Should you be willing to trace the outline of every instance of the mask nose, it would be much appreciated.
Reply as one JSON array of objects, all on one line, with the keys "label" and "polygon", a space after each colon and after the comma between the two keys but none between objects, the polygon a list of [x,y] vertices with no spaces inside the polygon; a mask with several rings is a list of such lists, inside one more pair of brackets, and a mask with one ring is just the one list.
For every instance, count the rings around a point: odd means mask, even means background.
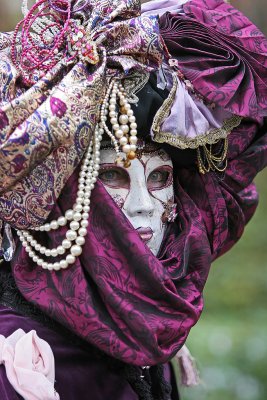
[{"label": "mask nose", "polygon": [[135,182],[135,186],[131,187],[123,208],[125,212],[129,217],[142,216],[153,216],[154,210],[154,205],[152,201],[152,197],[148,191],[145,182]]}]

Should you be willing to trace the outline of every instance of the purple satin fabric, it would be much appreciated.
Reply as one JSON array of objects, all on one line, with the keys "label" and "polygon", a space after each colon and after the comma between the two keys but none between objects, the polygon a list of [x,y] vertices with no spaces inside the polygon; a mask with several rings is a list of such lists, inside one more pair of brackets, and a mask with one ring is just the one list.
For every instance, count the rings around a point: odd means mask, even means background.
[{"label": "purple satin fabric", "polygon": [[[257,172],[265,166],[267,158],[267,139],[265,135],[253,142],[259,126],[248,122],[243,124],[230,135],[229,154],[230,161],[223,182],[213,173],[202,176],[194,168],[176,170],[175,188],[179,213],[176,222],[170,225],[157,260],[99,182],[94,190],[91,201],[92,210],[89,221],[88,234],[83,253],[75,264],[66,270],[55,272],[46,271],[34,265],[22,248],[18,247],[12,266],[18,288],[26,299],[37,304],[46,313],[104,352],[127,363],[138,365],[150,365],[167,362],[183,344],[191,328],[198,320],[203,307],[202,293],[208,274],[211,260],[228,250],[241,236],[245,224],[253,214],[257,205],[257,193],[252,181]],[[77,186],[77,171],[68,182],[52,214],[51,219],[59,216],[74,203]],[[40,234],[40,240],[49,247],[56,247],[60,242],[64,233],[64,228],[60,234],[53,232]]]},{"label": "purple satin fabric", "polygon": [[183,12],[179,14],[166,13],[160,17],[160,31],[172,57],[177,58],[181,72],[193,83],[195,89],[209,101],[215,103],[231,113],[246,117],[250,117],[259,120],[259,116],[264,116],[267,112],[267,40],[257,27],[250,22],[243,14],[222,0],[192,0],[183,5]]}]

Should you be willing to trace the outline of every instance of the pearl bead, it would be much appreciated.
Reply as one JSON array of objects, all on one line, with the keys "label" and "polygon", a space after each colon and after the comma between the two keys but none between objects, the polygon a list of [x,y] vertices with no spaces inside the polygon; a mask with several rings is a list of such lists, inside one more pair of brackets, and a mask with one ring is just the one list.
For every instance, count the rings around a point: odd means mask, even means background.
[{"label": "pearl bead", "polygon": [[131,148],[130,150],[130,145],[127,144],[123,146],[122,149],[123,152],[126,153],[130,152]]},{"label": "pearl bead", "polygon": [[130,144],[136,144],[138,139],[137,138],[136,136],[132,136],[129,138]]},{"label": "pearl bead", "polygon": [[83,208],[80,204],[76,205],[75,206],[74,208],[75,212],[81,212]]},{"label": "pearl bead", "polygon": [[36,244],[35,247],[36,251],[40,251],[41,247],[41,245],[40,244]]},{"label": "pearl bead", "polygon": [[83,210],[85,211],[83,212],[89,212],[90,211],[90,207],[88,206],[84,206]]},{"label": "pearl bead", "polygon": [[79,222],[75,221],[72,221],[70,224],[70,226],[71,230],[75,231],[79,229],[80,225]]},{"label": "pearl bead", "polygon": [[53,268],[53,269],[57,271],[60,270],[60,264],[61,263],[58,262],[54,263]]},{"label": "pearl bead", "polygon": [[69,254],[66,258],[67,265],[68,264],[73,264],[75,261],[75,257],[71,254]]},{"label": "pearl bead", "polygon": [[121,125],[121,127],[120,127],[124,134],[127,134],[129,131],[129,126],[127,125]]},{"label": "pearl bead", "polygon": [[123,137],[123,131],[120,129],[119,129],[115,132],[115,136],[119,139]]},{"label": "pearl bead", "polygon": [[120,127],[118,123],[115,124],[114,123],[112,127],[114,131],[120,130],[119,129]]},{"label": "pearl bead", "polygon": [[83,237],[87,235],[87,229],[83,227],[81,227],[78,232],[79,236],[82,236]]},{"label": "pearl bead", "polygon": [[38,257],[35,255],[34,257],[33,255],[33,260],[36,264],[38,260]]},{"label": "pearl bead", "polygon": [[47,224],[46,223],[44,227],[45,231],[50,231],[50,224],[48,223]]},{"label": "pearl bead", "polygon": [[58,222],[57,221],[53,221],[50,223],[51,229],[55,230],[58,229]]},{"label": "pearl bead", "polygon": [[62,243],[63,248],[65,249],[69,249],[71,246],[71,241],[66,239],[64,239]]},{"label": "pearl bead", "polygon": [[110,118],[112,118],[116,117],[116,112],[114,111],[110,111],[109,114]]},{"label": "pearl bead", "polygon": [[80,246],[84,245],[85,241],[85,238],[81,236],[78,236],[76,239],[76,244]]},{"label": "pearl bead", "polygon": [[131,151],[135,152],[136,150],[136,145],[132,144],[130,146],[130,151]]},{"label": "pearl bead", "polygon": [[134,123],[136,120],[135,115],[134,117],[133,115],[129,117],[129,121],[130,123]]},{"label": "pearl bead", "polygon": [[76,231],[70,230],[68,230],[66,234],[66,238],[71,241],[72,241],[76,239],[77,235]]},{"label": "pearl bead", "polygon": [[89,213],[85,212],[82,214],[83,221],[84,220],[88,220],[89,216]]},{"label": "pearl bead", "polygon": [[60,268],[62,269],[66,269],[68,266],[68,264],[66,260],[61,260],[59,264],[60,264]]},{"label": "pearl bead", "polygon": [[50,249],[46,249],[45,252],[45,256],[50,257],[51,255],[51,250]]},{"label": "pearl bead", "polygon": [[[84,195],[84,192],[82,190],[78,190],[77,195],[78,197],[82,197],[83,199]],[[67,219],[71,220],[72,218],[68,218],[67,216]],[[73,217],[73,212],[71,209],[72,213],[72,217]]]},{"label": "pearl bead", "polygon": [[81,223],[81,227],[82,227],[86,228],[89,224],[90,223],[86,220],[82,220]]},{"label": "pearl bead", "polygon": [[57,247],[57,252],[59,255],[63,255],[65,252],[65,247],[64,249],[63,245]]},{"label": "pearl bead", "polygon": [[132,129],[136,129],[137,128],[137,124],[134,122],[133,121],[130,125],[131,130]]},{"label": "pearl bead", "polygon": [[[40,252],[41,254],[45,254],[46,248],[43,246],[40,247]],[[37,250],[37,249],[36,248],[36,250]]]},{"label": "pearl bead", "polygon": [[110,119],[110,123],[113,125],[117,123],[117,118],[114,117]]},{"label": "pearl bead", "polygon": [[52,249],[51,251],[51,255],[52,257],[56,257],[58,254],[57,249]]},{"label": "pearl bead", "polygon": [[67,219],[63,216],[62,216],[58,218],[58,222],[57,220],[59,226],[65,226],[67,222]]},{"label": "pearl bead", "polygon": [[48,263],[46,262],[42,262],[42,264],[41,264],[43,269],[47,269],[48,265]]},{"label": "pearl bead", "polygon": [[82,254],[82,247],[78,245],[75,245],[71,247],[71,251],[70,249],[72,255],[76,257],[77,257]]},{"label": "pearl bead", "polygon": [[136,136],[137,134],[137,130],[135,129],[131,129],[130,134],[132,136]]},{"label": "pearl bead", "polygon": [[65,214],[66,219],[68,220],[72,220],[73,218],[73,210],[69,209],[71,210],[67,210]]},{"label": "pearl bead", "polygon": [[123,146],[127,144],[128,142],[127,138],[123,136],[119,141],[120,145]]},{"label": "pearl bead", "polygon": [[120,114],[119,121],[121,124],[127,124],[128,122],[128,116],[124,114],[122,114],[121,116]]},{"label": "pearl bead", "polygon": [[75,212],[73,216],[74,221],[80,221],[81,219],[81,213],[79,212]]}]

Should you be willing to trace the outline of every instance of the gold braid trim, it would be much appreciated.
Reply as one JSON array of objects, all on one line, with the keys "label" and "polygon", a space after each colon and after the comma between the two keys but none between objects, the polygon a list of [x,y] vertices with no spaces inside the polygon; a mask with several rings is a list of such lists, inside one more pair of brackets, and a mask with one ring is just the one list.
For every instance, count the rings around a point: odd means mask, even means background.
[{"label": "gold braid trim", "polygon": [[166,132],[154,131],[154,135],[153,140],[159,143],[167,143],[175,147],[182,149],[188,149],[186,148],[195,149],[199,147],[199,146],[203,146],[207,144],[215,144],[218,140],[227,138],[226,137],[230,134],[232,130],[240,124],[243,118],[234,114],[232,117],[224,121],[222,127],[212,129],[208,131],[204,134],[200,135],[193,139],[189,139],[185,137],[180,136],[176,136],[171,133]]},{"label": "gold braid trim", "polygon": [[[172,80],[173,85],[168,96],[164,101],[162,105],[158,110],[154,117],[152,125],[152,130],[154,134],[153,139],[155,141],[159,141],[157,142],[162,143],[165,141],[160,141],[156,140],[156,136],[161,135],[160,129],[163,122],[168,116],[170,113],[173,104],[175,99],[176,93],[178,87],[178,83],[175,72],[174,74],[173,72],[172,74],[173,82]],[[174,135],[169,134],[172,136]]]},{"label": "gold braid trim", "polygon": [[234,115],[224,121],[222,126],[219,128],[215,128],[211,129],[203,134],[196,137],[192,139],[182,136],[175,135],[169,132],[162,132],[161,127],[163,122],[169,115],[171,111],[172,106],[174,102],[178,85],[177,78],[175,73],[172,74],[173,81],[173,85],[169,94],[155,115],[152,123],[153,141],[160,143],[166,143],[178,148],[183,149],[188,149],[186,148],[194,149],[207,144],[214,144],[221,139],[225,139],[231,132],[235,127],[239,126],[242,120],[242,117]]}]

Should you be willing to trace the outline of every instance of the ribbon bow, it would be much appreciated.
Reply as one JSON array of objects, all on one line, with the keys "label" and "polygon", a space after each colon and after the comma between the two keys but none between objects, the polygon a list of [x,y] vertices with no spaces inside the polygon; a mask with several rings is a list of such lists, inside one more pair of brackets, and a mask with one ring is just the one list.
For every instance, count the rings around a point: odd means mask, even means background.
[{"label": "ribbon bow", "polygon": [[1,188],[0,205],[1,218],[18,229],[25,229],[42,224],[47,218],[66,182],[80,162],[99,119],[100,110],[110,79],[117,77],[121,79],[130,78],[136,72],[148,72],[159,67],[162,61],[162,50],[157,17],[140,15],[140,3],[136,0],[121,0],[118,5],[111,1],[101,1],[38,0],[25,17],[16,27],[13,37],[8,34],[1,34],[0,39],[0,169]]}]

